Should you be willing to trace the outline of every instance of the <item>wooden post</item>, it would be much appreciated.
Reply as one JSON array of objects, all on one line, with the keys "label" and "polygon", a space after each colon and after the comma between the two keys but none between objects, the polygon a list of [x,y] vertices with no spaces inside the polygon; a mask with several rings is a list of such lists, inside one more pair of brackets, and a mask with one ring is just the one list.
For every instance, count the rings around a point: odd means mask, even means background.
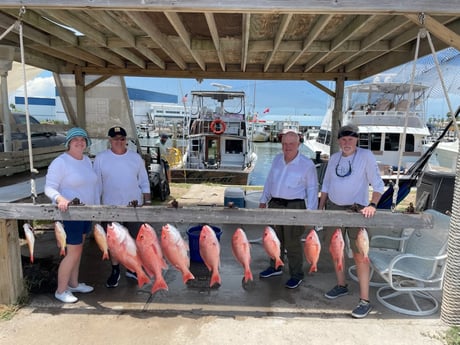
[{"label": "wooden post", "polygon": [[0,219],[0,300],[0,304],[12,304],[17,303],[18,299],[22,293],[24,288],[20,249],[17,222],[16,220]]}]

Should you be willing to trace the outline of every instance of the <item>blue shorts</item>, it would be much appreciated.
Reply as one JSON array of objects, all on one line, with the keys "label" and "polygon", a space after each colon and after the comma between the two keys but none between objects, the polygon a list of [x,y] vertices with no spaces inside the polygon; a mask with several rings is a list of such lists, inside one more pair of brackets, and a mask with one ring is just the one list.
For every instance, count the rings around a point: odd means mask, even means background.
[{"label": "blue shorts", "polygon": [[92,221],[63,221],[63,225],[66,233],[66,243],[72,245],[78,245],[83,243],[83,235],[89,234],[92,228]]}]

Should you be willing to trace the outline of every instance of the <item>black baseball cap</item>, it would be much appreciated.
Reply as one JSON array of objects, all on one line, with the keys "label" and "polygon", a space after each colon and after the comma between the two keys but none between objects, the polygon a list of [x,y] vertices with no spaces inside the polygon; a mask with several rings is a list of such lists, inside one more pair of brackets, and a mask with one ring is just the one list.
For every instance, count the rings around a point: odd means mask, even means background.
[{"label": "black baseball cap", "polygon": [[118,135],[125,137],[127,136],[126,130],[122,127],[118,126],[113,126],[115,127],[110,128],[108,132],[108,136],[113,138],[114,137]]},{"label": "black baseball cap", "polygon": [[338,136],[339,139],[345,136],[349,136],[358,138],[359,137],[358,132],[359,134],[359,130],[356,126],[352,125],[347,125],[343,126],[339,129]]}]

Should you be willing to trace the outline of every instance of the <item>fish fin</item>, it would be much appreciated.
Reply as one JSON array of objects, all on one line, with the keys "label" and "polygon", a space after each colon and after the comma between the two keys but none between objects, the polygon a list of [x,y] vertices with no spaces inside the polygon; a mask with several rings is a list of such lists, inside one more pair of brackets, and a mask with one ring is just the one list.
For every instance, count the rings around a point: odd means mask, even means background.
[{"label": "fish fin", "polygon": [[317,267],[316,265],[312,265],[310,268],[309,272],[308,273],[310,274],[314,272],[317,272]]},{"label": "fish fin", "polygon": [[190,280],[194,280],[195,278],[193,274],[189,271],[187,271],[183,273],[183,283],[185,284]]},{"label": "fish fin", "polygon": [[109,260],[109,255],[107,251],[105,251],[104,253],[103,251],[102,260]]},{"label": "fish fin", "polygon": [[138,286],[141,287],[145,284],[146,284],[150,283],[150,279],[147,276],[143,270],[139,270],[141,271],[136,271],[136,274],[138,278]]},{"label": "fish fin", "polygon": [[166,282],[163,278],[163,277],[158,278],[160,279],[155,279],[155,281],[152,287],[151,292],[153,294],[158,291],[161,290],[169,291],[168,290],[168,286]]},{"label": "fish fin", "polygon": [[66,254],[65,247],[61,247],[60,252],[60,256],[65,256]]},{"label": "fish fin", "polygon": [[30,257],[30,262],[33,263],[34,263],[34,258],[33,253]]},{"label": "fish fin", "polygon": [[277,259],[276,257],[275,264],[275,269],[279,269],[277,268],[284,266],[284,262],[278,257]]},{"label": "fish fin", "polygon": [[219,274],[218,270],[214,270],[216,271],[213,271],[211,276],[210,285],[211,288],[217,285],[218,288],[221,284],[221,278]]},{"label": "fish fin", "polygon": [[249,281],[253,281],[253,277],[252,273],[250,269],[246,269],[245,271],[244,278],[244,282],[247,283]]}]

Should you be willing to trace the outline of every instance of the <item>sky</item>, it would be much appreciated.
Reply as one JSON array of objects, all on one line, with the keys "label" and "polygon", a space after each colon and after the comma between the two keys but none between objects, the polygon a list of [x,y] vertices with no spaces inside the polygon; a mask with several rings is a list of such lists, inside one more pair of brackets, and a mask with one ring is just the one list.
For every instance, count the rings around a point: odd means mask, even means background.
[{"label": "sky", "polygon": [[[256,112],[263,117],[264,114],[285,116],[304,115],[321,116],[325,114],[330,98],[322,91],[305,81],[243,80],[216,80],[206,79],[199,83],[193,79],[126,77],[126,85],[129,87],[177,95],[179,101],[187,94],[194,90],[210,90],[217,89],[212,83],[217,83],[231,86],[232,91],[242,91],[246,92],[247,108],[252,114]],[[27,90],[29,97],[54,97],[54,80],[50,72],[45,71],[28,83]],[[443,94],[439,91],[436,96],[430,97],[427,104],[426,118],[445,116],[449,110],[448,104]],[[403,75],[409,81],[413,64],[409,63],[382,73],[386,74]],[[460,104],[460,88],[449,88],[452,92],[449,97],[454,112]],[[457,69],[455,73],[450,69],[460,67],[460,58],[456,60],[451,60],[450,67],[445,75],[460,75]],[[429,73],[424,72],[424,82],[431,81],[437,78],[436,69],[431,69]],[[420,72],[427,69],[427,63],[417,65]],[[334,82],[321,82],[326,86],[334,90]],[[24,94],[23,89],[18,89],[15,95],[20,96]],[[433,66],[431,60],[428,65]],[[454,51],[459,58],[458,52]]]}]

